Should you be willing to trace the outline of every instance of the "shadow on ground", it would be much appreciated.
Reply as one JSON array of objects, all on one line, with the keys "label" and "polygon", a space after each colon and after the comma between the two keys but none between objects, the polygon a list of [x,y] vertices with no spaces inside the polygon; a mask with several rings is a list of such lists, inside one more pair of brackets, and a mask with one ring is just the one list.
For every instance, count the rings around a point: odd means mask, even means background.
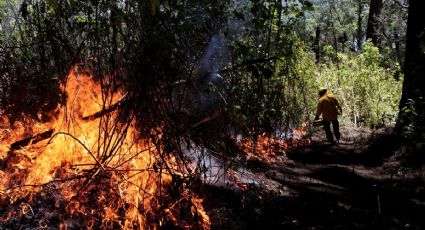
[{"label": "shadow on ground", "polygon": [[378,135],[372,139],[364,142],[362,141],[351,141],[341,140],[340,144],[332,144],[316,140],[313,140],[312,144],[307,148],[295,149],[287,153],[288,158],[297,162],[305,164],[341,164],[346,165],[359,164],[371,167],[374,166],[378,166],[382,164],[386,158],[390,157],[400,146],[400,142],[397,137],[389,133],[387,133]]},{"label": "shadow on ground", "polygon": [[[204,190],[206,206],[213,224],[213,229],[383,229],[425,229],[425,184],[423,178],[409,177],[393,177],[385,174],[380,166],[399,146],[398,140],[390,134],[383,133],[361,143],[345,141],[337,146],[315,141],[309,146],[291,151],[287,155],[289,159],[288,164],[264,166],[263,171],[267,178],[281,184],[279,191],[272,191],[253,185],[243,191],[219,187],[207,186]],[[282,195],[282,190],[290,191],[290,195]],[[261,171],[261,167],[255,170]]]}]

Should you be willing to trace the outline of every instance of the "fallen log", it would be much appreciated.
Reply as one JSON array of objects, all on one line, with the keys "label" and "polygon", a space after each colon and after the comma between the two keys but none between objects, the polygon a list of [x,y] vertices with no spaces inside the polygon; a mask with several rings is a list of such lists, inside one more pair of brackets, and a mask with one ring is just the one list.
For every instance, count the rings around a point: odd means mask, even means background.
[{"label": "fallen log", "polygon": [[50,129],[50,130],[37,134],[34,136],[29,137],[15,142],[10,145],[10,150],[18,150],[30,144],[34,144],[41,141],[45,140],[49,138],[53,135],[54,129]]}]

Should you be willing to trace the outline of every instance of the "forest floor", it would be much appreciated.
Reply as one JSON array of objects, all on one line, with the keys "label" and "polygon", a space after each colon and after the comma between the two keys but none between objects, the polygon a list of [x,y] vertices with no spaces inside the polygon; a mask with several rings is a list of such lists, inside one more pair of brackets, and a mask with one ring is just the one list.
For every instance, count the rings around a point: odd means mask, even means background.
[{"label": "forest floor", "polygon": [[252,164],[248,167],[254,180],[261,183],[249,183],[245,186],[239,187],[228,187],[206,186],[203,192],[205,199],[205,206],[211,219],[213,229],[425,229],[425,168],[420,166],[407,166],[402,162],[403,150],[398,139],[391,134],[391,128],[386,128],[373,132],[367,132],[360,129],[342,129],[343,138],[339,144],[333,144],[322,142],[324,135],[320,130],[312,135],[312,144],[288,151],[286,160],[275,162],[264,162],[260,164]]}]

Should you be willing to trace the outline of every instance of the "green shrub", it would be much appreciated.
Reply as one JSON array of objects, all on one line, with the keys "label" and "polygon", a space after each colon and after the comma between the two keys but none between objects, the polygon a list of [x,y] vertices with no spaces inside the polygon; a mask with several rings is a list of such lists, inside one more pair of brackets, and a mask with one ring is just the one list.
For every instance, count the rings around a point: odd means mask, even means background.
[{"label": "green shrub", "polygon": [[313,88],[326,87],[338,97],[343,107],[343,114],[341,120],[345,125],[362,126],[367,126],[373,128],[378,128],[394,122],[398,113],[398,106],[401,93],[402,81],[394,79],[394,74],[399,70],[399,66],[395,65],[391,68],[387,68],[381,67],[382,58],[378,48],[374,47],[370,42],[367,42],[362,54],[349,54],[337,53],[337,62],[327,61],[317,66]]},{"label": "green shrub", "polygon": [[425,146],[425,118],[424,114],[425,106],[425,102],[424,98],[419,98],[416,100],[408,99],[407,104],[401,111],[400,116],[400,124],[403,124],[402,127],[401,133],[405,140],[412,141],[415,145],[416,150],[423,153]]}]

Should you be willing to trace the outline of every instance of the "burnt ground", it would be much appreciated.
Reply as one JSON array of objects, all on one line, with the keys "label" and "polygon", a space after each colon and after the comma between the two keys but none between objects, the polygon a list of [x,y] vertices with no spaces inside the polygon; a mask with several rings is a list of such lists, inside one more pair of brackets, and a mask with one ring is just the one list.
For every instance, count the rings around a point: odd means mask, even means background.
[{"label": "burnt ground", "polygon": [[392,135],[390,129],[383,129],[373,133],[354,129],[342,130],[343,138],[340,144],[334,145],[322,142],[323,133],[317,132],[312,137],[312,144],[288,151],[286,161],[262,164],[250,168],[259,183],[247,184],[244,188],[205,186],[202,192],[205,198],[205,206],[211,219],[213,229],[425,229],[425,168],[415,164],[403,162],[403,150],[397,138]]}]

